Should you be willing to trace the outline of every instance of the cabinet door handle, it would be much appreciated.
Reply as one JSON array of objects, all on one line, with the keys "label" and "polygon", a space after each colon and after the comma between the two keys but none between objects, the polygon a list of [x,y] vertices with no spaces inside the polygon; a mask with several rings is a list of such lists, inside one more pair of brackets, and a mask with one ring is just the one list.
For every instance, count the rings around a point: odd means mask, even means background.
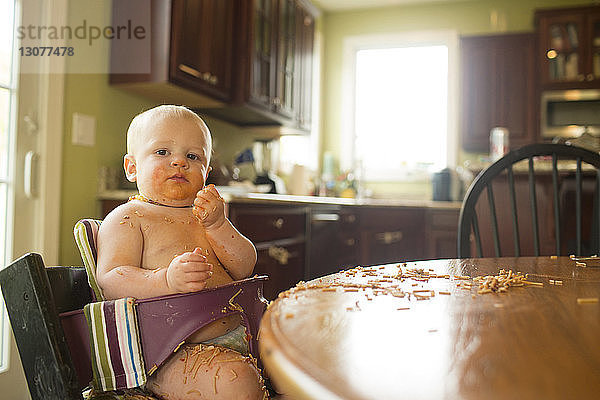
[{"label": "cabinet door handle", "polygon": [[330,221],[334,222],[339,220],[339,215],[334,213],[321,213],[317,214],[313,214],[311,220],[314,222],[323,222]]},{"label": "cabinet door handle", "polygon": [[344,217],[345,222],[350,223],[354,223],[356,220],[356,216],[353,214],[349,214],[345,216]]},{"label": "cabinet door handle", "polygon": [[284,223],[285,222],[283,218],[277,218],[272,222],[273,226],[277,229],[281,229],[283,227]]},{"label": "cabinet door handle", "polygon": [[193,76],[197,78],[203,79],[203,74],[199,71],[191,67],[184,64],[179,64],[178,69],[185,73]]},{"label": "cabinet door handle", "polygon": [[590,74],[592,73],[588,74],[586,78],[587,78],[587,81],[591,81],[594,80],[594,74]]},{"label": "cabinet door handle", "polygon": [[350,238],[345,240],[344,244],[349,247],[354,246],[356,244],[356,240],[354,238]]},{"label": "cabinet door handle", "polygon": [[291,255],[289,251],[286,248],[272,245],[268,249],[268,255],[275,260],[281,265],[287,265],[289,259]]},{"label": "cabinet door handle", "polygon": [[401,241],[403,237],[403,235],[402,231],[391,231],[393,232],[388,232],[376,233],[375,237],[377,241],[382,242],[387,245],[389,244],[396,243]]}]

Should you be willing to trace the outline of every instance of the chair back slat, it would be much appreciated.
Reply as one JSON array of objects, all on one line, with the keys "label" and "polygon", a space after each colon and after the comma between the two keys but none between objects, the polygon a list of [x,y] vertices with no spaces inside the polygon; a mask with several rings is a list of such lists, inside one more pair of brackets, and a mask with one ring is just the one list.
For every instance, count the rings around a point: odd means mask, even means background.
[{"label": "chair back slat", "polygon": [[555,227],[556,255],[561,256],[561,232],[560,209],[559,201],[558,178],[558,158],[556,153],[552,153],[552,173],[553,191],[553,195],[554,215]]},{"label": "chair back slat", "polygon": [[487,186],[488,201],[489,205],[489,210],[491,218],[493,239],[494,246],[495,252],[496,257],[501,257],[500,243],[499,239],[498,226],[496,215],[496,209],[494,199],[493,190],[490,182]]},{"label": "chair back slat", "polygon": [[596,254],[600,253],[600,170],[597,170],[596,177],[595,196],[593,205],[594,209],[593,218],[593,228],[592,226],[593,237],[592,244],[593,242],[592,251]]},{"label": "chair back slat", "polygon": [[577,158],[576,177],[576,236],[577,250],[577,254],[581,254],[581,205],[582,207],[581,200],[581,158]]},{"label": "chair back slat", "polygon": [[477,216],[475,212],[474,211],[472,219],[473,225],[473,233],[475,237],[476,247],[476,249],[478,257],[483,257],[482,254],[482,247]]},{"label": "chair back slat", "polygon": [[[566,254],[591,255],[600,253],[600,154],[571,145],[542,143],[525,146],[512,151],[479,173],[467,191],[460,213],[457,244],[459,257],[469,257],[477,249],[477,256],[517,256],[562,255]],[[522,172],[512,165],[524,162]],[[512,233],[514,248],[506,245]]]},{"label": "chair back slat", "polygon": [[513,234],[513,242],[514,246],[515,256],[520,257],[520,242],[519,229],[518,225],[516,203],[515,186],[512,165],[507,168],[507,174],[509,191],[510,197],[511,211]]},{"label": "chair back slat", "polygon": [[532,223],[533,244],[534,248],[534,255],[539,257],[539,230],[538,215],[537,198],[535,185],[534,164],[533,156],[528,157],[528,178],[529,184],[530,200]]}]

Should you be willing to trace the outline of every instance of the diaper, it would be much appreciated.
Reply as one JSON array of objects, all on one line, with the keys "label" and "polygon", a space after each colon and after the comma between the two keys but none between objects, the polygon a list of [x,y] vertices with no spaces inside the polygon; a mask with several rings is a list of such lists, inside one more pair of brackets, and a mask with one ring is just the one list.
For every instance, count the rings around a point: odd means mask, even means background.
[{"label": "diaper", "polygon": [[249,355],[249,345],[246,333],[246,329],[243,325],[239,325],[237,328],[221,336],[200,343],[210,345],[215,345],[231,349],[245,355]]}]

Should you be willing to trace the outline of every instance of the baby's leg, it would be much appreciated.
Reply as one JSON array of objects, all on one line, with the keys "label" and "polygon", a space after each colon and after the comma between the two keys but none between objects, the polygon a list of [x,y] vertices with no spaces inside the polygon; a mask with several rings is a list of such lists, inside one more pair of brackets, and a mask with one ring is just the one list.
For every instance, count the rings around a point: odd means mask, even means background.
[{"label": "baby's leg", "polygon": [[198,345],[184,345],[161,367],[148,380],[147,388],[165,400],[220,399],[236,399],[259,400],[266,399],[267,397],[262,378],[254,360],[232,350],[217,346],[197,344]]}]

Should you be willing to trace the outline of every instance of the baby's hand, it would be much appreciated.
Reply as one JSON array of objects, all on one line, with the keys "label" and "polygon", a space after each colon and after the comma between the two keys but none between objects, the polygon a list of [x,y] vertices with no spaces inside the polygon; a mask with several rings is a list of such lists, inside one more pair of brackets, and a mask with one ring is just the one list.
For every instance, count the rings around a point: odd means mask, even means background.
[{"label": "baby's hand", "polygon": [[207,258],[201,253],[201,249],[196,247],[193,252],[186,252],[174,258],[169,265],[166,275],[167,283],[169,288],[179,293],[199,291],[205,288],[208,280],[212,275],[212,264],[207,263]]},{"label": "baby's hand", "polygon": [[221,226],[225,220],[224,202],[214,185],[211,184],[199,191],[194,202],[193,209],[193,213],[201,222],[206,229],[215,228]]}]

